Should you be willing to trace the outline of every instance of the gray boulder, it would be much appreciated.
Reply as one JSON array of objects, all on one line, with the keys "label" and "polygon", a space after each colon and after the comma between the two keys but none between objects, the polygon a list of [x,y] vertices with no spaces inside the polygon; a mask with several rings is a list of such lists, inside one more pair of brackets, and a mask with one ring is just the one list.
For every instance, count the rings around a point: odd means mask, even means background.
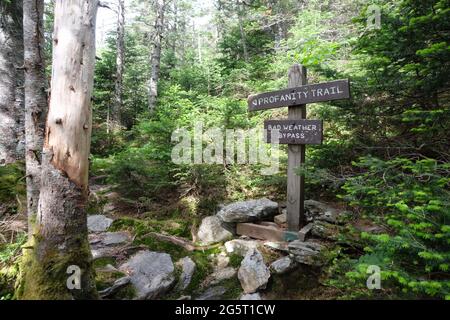
[{"label": "gray boulder", "polygon": [[107,230],[109,228],[113,221],[114,220],[103,215],[89,215],[87,219],[87,224],[89,233],[90,232],[103,232]]},{"label": "gray boulder", "polygon": [[216,215],[224,222],[231,223],[256,221],[271,218],[278,213],[278,204],[266,198],[262,198],[262,199],[243,201],[232,203],[223,207]]},{"label": "gray boulder", "polygon": [[174,266],[171,258],[168,254],[145,250],[139,252],[134,255],[125,263],[119,267],[119,270],[129,275],[131,279],[131,282],[135,289],[137,294],[137,299],[154,299],[166,292],[171,288],[175,281],[174,270]]},{"label": "gray boulder", "polygon": [[297,240],[291,242],[288,246],[289,252],[293,255],[295,260],[299,263],[314,266],[320,266],[326,263],[321,253],[325,247],[319,243],[308,241],[304,242]]},{"label": "gray boulder", "polygon": [[290,257],[289,256],[285,256],[273,262],[270,266],[271,269],[277,274],[282,274],[294,269],[297,265],[295,261]]},{"label": "gray boulder", "polygon": [[177,287],[177,289],[182,290],[186,289],[189,285],[191,281],[196,268],[196,265],[194,261],[189,257],[185,257],[176,262],[177,266],[181,267],[181,273]]},{"label": "gray boulder", "polygon": [[210,216],[204,218],[199,228],[197,236],[198,236],[198,240],[202,243],[206,245],[219,242],[228,240],[228,239],[232,238],[233,234],[222,226],[221,222],[219,218],[215,216]]},{"label": "gray boulder", "polygon": [[266,286],[270,277],[270,272],[265,264],[262,256],[260,252],[256,249],[251,249],[246,255],[242,261],[238,273],[238,278],[245,293],[253,293],[260,289],[264,289]]}]

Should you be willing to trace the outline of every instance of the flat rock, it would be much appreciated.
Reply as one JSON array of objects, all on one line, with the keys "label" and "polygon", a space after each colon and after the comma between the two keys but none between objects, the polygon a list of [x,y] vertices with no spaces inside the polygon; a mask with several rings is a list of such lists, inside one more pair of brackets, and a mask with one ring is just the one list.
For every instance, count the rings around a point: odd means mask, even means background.
[{"label": "flat rock", "polygon": [[238,273],[238,278],[245,293],[253,293],[260,289],[264,289],[266,286],[270,277],[270,272],[264,262],[263,257],[260,252],[256,249],[251,249],[246,255],[242,261]]},{"label": "flat rock", "polygon": [[253,293],[251,294],[243,294],[240,298],[240,300],[262,300],[262,299],[259,293]]},{"label": "flat rock", "polygon": [[271,269],[277,274],[282,274],[294,269],[297,265],[295,261],[290,257],[289,256],[285,256],[273,262],[270,266]]},{"label": "flat rock", "polygon": [[206,245],[223,241],[225,241],[233,237],[233,234],[228,230],[223,227],[220,220],[217,216],[208,216],[203,219],[198,231],[198,240],[202,243]]},{"label": "flat rock", "polygon": [[103,232],[107,230],[109,228],[113,221],[113,219],[109,218],[104,215],[90,215],[87,217],[87,221],[88,231],[91,232]]},{"label": "flat rock", "polygon": [[227,241],[224,245],[227,253],[230,254],[236,254],[241,256],[245,256],[249,250],[254,249],[256,249],[259,245],[260,244],[256,241],[252,240],[236,239],[232,239],[234,240]]},{"label": "flat rock", "polygon": [[131,282],[136,290],[137,294],[137,299],[154,299],[166,292],[171,288],[175,280],[174,271],[174,266],[171,258],[168,254],[145,250],[139,252],[134,255],[125,263],[119,267],[120,271],[124,272],[130,276]]},{"label": "flat rock", "polygon": [[324,264],[323,258],[321,254],[322,250],[326,247],[318,243],[309,241],[303,242],[299,240],[296,240],[289,243],[288,246],[289,251],[294,257],[294,258],[298,263],[315,266],[320,266]]},{"label": "flat rock", "polygon": [[109,246],[113,246],[123,244],[127,242],[131,242],[131,236],[128,232],[124,231],[121,231],[117,232],[108,232],[96,234],[93,234],[89,235],[89,241],[93,248],[97,248]]},{"label": "flat rock", "polygon": [[182,290],[186,289],[189,285],[191,283],[192,277],[195,271],[196,267],[196,265],[194,261],[189,257],[185,257],[181,259],[175,264],[181,267],[181,273],[177,287],[177,289]]},{"label": "flat rock", "polygon": [[262,198],[262,199],[243,201],[232,203],[225,206],[217,213],[217,216],[223,221],[228,223],[247,222],[257,221],[274,217],[278,212],[278,204],[266,198]]},{"label": "flat rock", "polygon": [[220,286],[215,286],[209,288],[200,295],[196,300],[220,300],[227,290],[224,287]]}]

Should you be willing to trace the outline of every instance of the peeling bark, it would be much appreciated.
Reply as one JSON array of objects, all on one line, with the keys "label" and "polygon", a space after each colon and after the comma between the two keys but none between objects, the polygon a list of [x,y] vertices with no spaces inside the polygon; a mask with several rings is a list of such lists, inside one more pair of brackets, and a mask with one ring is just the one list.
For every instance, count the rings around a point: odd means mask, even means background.
[{"label": "peeling bark", "polygon": [[[21,269],[20,284],[17,296],[24,299],[90,299],[98,297],[95,287],[92,266],[92,260],[88,240],[86,207],[88,192],[88,159],[90,146],[92,117],[91,110],[95,56],[95,25],[98,0],[56,0],[55,11],[51,95],[42,160],[41,190],[36,225],[30,245],[25,251]],[[81,270],[81,289],[68,289],[66,282],[68,277],[67,268],[72,265],[78,266]]]},{"label": "peeling bark", "polygon": [[45,126],[45,121],[47,113],[47,105],[46,82],[43,50],[44,46],[43,16],[44,6],[44,0],[25,0],[23,21],[24,31],[24,56],[25,78],[25,129],[26,151],[25,155],[26,161],[27,189],[28,228],[31,235],[32,228],[37,212],[39,196],[41,168],[41,156],[43,145]]},{"label": "peeling bark", "polygon": [[15,1],[8,3],[1,1],[0,4],[0,165],[11,163],[17,160],[24,159],[24,119],[23,96],[23,39],[22,18],[23,14],[22,1]]}]

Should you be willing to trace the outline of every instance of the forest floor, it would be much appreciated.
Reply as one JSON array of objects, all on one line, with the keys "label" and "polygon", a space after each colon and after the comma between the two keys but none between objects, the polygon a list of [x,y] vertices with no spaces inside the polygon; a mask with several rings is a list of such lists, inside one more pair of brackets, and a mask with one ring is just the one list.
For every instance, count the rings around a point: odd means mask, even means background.
[{"label": "forest floor", "polygon": [[[133,254],[138,251],[147,249],[151,251],[169,253],[174,262],[185,257],[189,257],[196,263],[196,269],[191,284],[184,290],[177,292],[171,292],[159,298],[164,299],[176,299],[182,296],[198,297],[211,286],[211,281],[214,277],[218,268],[219,261],[223,255],[224,247],[219,244],[208,249],[189,251],[182,247],[155,237],[154,233],[177,237],[191,244],[200,217],[190,214],[182,214],[184,206],[177,197],[167,198],[167,205],[153,205],[153,210],[142,212],[137,212],[136,206],[120,196],[112,187],[105,184],[100,184],[102,176],[98,179],[92,179],[95,184],[91,185],[90,214],[102,214],[114,220],[107,232],[127,232],[130,236],[130,243],[125,244],[128,249],[123,250],[123,246],[113,258],[109,257],[96,260],[95,265],[97,269],[97,280],[99,291],[111,285],[120,274],[115,277],[105,277],[104,272],[106,266],[116,268]],[[295,269],[282,275],[272,274],[266,289],[260,291],[261,297],[265,299],[338,299],[342,294],[339,289],[323,284],[326,276],[321,268],[301,265]],[[232,277],[218,281],[212,281],[214,285],[225,287],[227,291],[221,298],[228,299],[239,299],[243,292],[235,271]],[[265,247],[261,241],[261,252],[267,265],[284,255],[279,252]],[[233,268],[237,271],[243,257],[228,253],[229,261],[228,266]],[[216,211],[209,214],[214,215]]]}]

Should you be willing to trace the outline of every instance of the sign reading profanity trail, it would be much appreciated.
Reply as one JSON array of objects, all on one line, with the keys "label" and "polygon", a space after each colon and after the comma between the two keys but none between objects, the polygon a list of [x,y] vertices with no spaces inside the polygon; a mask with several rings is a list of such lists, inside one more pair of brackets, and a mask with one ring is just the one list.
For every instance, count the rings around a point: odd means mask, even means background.
[{"label": "sign reading profanity trail", "polygon": [[288,89],[281,90],[253,95],[248,98],[248,106],[250,111],[262,110],[267,109],[286,106],[293,106],[303,104],[344,99],[350,98],[349,81],[347,80],[337,80],[329,82],[316,84],[306,85]]},{"label": "sign reading profanity trail", "polygon": [[279,143],[288,144],[287,201],[287,223],[289,232],[284,233],[287,237],[291,237],[293,233],[298,231],[306,221],[304,213],[304,175],[297,175],[297,168],[305,162],[305,145],[310,144],[321,144],[323,137],[323,124],[321,120],[306,120],[306,104],[350,98],[349,79],[339,80],[316,84],[307,84],[306,68],[296,64],[289,69],[288,89],[256,94],[248,97],[248,103],[249,111],[262,110],[281,107],[288,107],[288,120],[267,120],[264,124],[267,142],[275,142],[277,137]]},{"label": "sign reading profanity trail", "polygon": [[270,143],[272,140],[272,132],[277,129],[278,139],[280,144],[321,144],[323,139],[322,120],[266,120],[264,123],[264,127],[266,134],[266,142]]}]

